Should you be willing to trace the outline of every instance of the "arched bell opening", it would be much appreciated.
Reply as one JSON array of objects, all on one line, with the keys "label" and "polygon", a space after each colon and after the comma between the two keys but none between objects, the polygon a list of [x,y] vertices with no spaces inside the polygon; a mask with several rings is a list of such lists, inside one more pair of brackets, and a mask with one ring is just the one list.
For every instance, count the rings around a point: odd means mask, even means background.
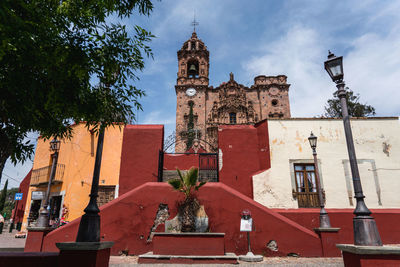
[{"label": "arched bell opening", "polygon": [[199,76],[199,65],[198,61],[194,60],[189,60],[187,64],[187,72],[188,78],[198,78]]}]

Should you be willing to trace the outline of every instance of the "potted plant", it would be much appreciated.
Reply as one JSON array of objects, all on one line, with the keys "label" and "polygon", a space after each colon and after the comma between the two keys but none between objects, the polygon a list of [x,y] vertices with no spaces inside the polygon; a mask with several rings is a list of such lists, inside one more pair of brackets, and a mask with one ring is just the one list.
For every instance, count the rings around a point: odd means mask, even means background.
[{"label": "potted plant", "polygon": [[176,190],[183,193],[185,195],[185,199],[178,203],[178,216],[181,227],[181,232],[195,232],[196,228],[196,214],[200,207],[198,200],[194,197],[194,192],[199,190],[206,182],[202,182],[198,183],[198,168],[193,167],[184,174],[178,169],[177,170],[179,178],[169,180],[168,183]]}]

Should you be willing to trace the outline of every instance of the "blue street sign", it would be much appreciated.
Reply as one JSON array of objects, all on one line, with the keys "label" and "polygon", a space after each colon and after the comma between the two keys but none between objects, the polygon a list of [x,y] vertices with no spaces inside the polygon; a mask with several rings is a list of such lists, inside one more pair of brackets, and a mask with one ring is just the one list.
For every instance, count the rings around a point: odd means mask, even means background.
[{"label": "blue street sign", "polygon": [[23,194],[24,193],[16,193],[15,196],[15,200],[22,200]]}]

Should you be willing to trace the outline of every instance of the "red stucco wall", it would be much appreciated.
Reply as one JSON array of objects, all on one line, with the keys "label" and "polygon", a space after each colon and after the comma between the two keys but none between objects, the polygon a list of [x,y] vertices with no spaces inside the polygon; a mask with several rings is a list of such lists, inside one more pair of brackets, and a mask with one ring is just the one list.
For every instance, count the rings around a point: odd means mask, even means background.
[{"label": "red stucco wall", "polygon": [[[371,209],[372,215],[375,219],[382,240],[384,244],[397,244],[400,240],[400,227],[398,222],[400,221],[400,209]],[[353,234],[353,209],[327,209],[328,215],[329,215],[332,227],[339,227],[341,228],[338,234],[338,243],[354,243]],[[278,213],[298,223],[306,228],[311,230],[319,226],[319,209],[306,209],[273,209]]]},{"label": "red stucco wall", "polygon": [[158,164],[159,150],[163,148],[164,126],[162,125],[127,125],[124,129],[122,146],[120,172],[119,185],[119,196],[147,182],[153,182],[157,181],[158,169]]},{"label": "red stucco wall", "polygon": [[[303,256],[321,256],[320,240],[316,234],[281,215],[263,206],[249,198],[221,183],[210,183],[201,188],[198,194],[199,201],[204,207],[209,218],[210,232],[225,232],[225,247],[227,252],[233,252],[239,255],[247,252],[247,239],[246,234],[239,231],[240,221],[240,214],[243,209],[250,209],[254,222],[255,231],[250,234],[253,251],[257,253],[263,253],[269,255],[286,255],[290,253],[297,253]],[[112,249],[112,255],[117,255],[119,251],[129,250],[129,254],[140,254],[152,250],[152,244],[146,241],[155,218],[159,203],[167,203],[170,209],[171,218],[176,215],[176,201],[182,199],[182,195],[174,191],[165,183],[147,183],[101,207],[101,232],[102,240],[111,240],[116,243]],[[45,239],[43,246],[44,251],[56,251],[55,242],[75,241],[80,218],[48,234]],[[273,252],[267,249],[266,244],[271,240],[277,240],[279,252]]]},{"label": "red stucco wall", "polygon": [[255,127],[257,129],[258,147],[258,152],[259,164],[260,170],[266,170],[270,168],[271,167],[270,156],[269,138],[268,127],[268,122],[269,121],[265,120],[256,124]]},{"label": "red stucco wall", "polygon": [[222,168],[219,174],[220,180],[223,183],[235,189],[249,197],[253,198],[252,176],[261,170],[264,170],[270,168],[270,160],[268,130],[268,125],[266,120],[254,126],[248,125],[220,126],[218,133],[218,138],[219,148],[222,152]]},{"label": "red stucco wall", "polygon": [[176,168],[178,168],[182,170],[187,170],[194,166],[195,167],[199,167],[199,154],[165,154],[164,157],[164,170],[176,170]]},{"label": "red stucco wall", "polygon": [[[30,183],[31,176],[32,170],[30,170],[30,171],[23,180],[20,184],[18,192],[23,194],[22,200],[16,202],[13,212],[13,216],[15,224],[16,223],[20,222],[22,223],[25,210],[26,206],[27,199]],[[15,212],[15,216],[14,218],[14,214]]]}]

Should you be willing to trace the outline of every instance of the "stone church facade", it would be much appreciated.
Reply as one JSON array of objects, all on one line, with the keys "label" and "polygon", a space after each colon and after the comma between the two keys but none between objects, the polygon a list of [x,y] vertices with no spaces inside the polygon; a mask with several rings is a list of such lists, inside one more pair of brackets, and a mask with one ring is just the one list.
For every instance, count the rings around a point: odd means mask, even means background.
[{"label": "stone church facade", "polygon": [[177,99],[176,120],[176,152],[184,152],[192,149],[196,150],[200,149],[210,152],[214,152],[218,146],[217,133],[219,125],[227,125],[231,124],[240,125],[254,124],[267,118],[290,118],[290,108],[288,92],[290,86],[285,75],[271,76],[260,75],[254,78],[254,84],[247,87],[235,81],[234,76],[231,72],[228,81],[221,84],[215,88],[209,85],[209,52],[206,46],[197,36],[196,32],[193,32],[191,38],[184,43],[181,49],[177,52],[178,58],[178,65],[177,82],[175,86]]}]

